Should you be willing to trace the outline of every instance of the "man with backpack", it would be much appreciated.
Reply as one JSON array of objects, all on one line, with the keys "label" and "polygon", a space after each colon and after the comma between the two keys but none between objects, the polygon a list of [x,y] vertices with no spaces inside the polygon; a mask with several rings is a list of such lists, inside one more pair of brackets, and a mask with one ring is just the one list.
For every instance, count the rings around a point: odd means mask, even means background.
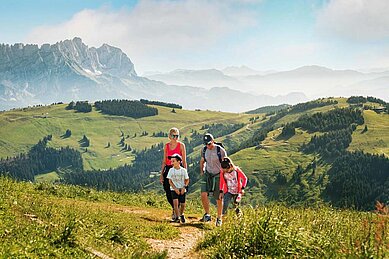
[{"label": "man with backpack", "polygon": [[221,162],[227,155],[225,150],[220,143],[215,143],[214,138],[211,134],[208,133],[203,136],[203,141],[206,146],[202,149],[201,156],[200,164],[201,186],[201,197],[202,203],[205,213],[203,217],[200,221],[205,222],[211,221],[211,216],[209,213],[210,206],[208,196],[211,195],[214,197],[217,203],[217,212],[218,216],[216,220],[216,226],[221,226],[222,222],[221,218],[223,206],[222,199],[219,199],[219,188],[220,180]]}]

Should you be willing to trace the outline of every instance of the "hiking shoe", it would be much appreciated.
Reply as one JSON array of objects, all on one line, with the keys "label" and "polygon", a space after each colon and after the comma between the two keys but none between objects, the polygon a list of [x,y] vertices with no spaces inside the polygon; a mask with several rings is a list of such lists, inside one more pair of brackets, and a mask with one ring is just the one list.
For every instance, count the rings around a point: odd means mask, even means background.
[{"label": "hiking shoe", "polygon": [[200,219],[200,222],[210,222],[211,220],[211,216],[208,214],[203,214],[205,215],[201,218],[203,219]]},{"label": "hiking shoe", "polygon": [[235,210],[236,214],[238,217],[242,217],[243,215],[243,213],[240,208],[236,208]]},{"label": "hiking shoe", "polygon": [[186,220],[184,215],[181,215],[180,218],[181,223],[184,224],[185,224]]},{"label": "hiking shoe", "polygon": [[217,218],[216,221],[216,226],[218,227],[222,226],[222,219]]},{"label": "hiking shoe", "polygon": [[173,218],[171,222],[174,223],[180,223],[180,218],[179,217],[175,217],[174,220]]}]

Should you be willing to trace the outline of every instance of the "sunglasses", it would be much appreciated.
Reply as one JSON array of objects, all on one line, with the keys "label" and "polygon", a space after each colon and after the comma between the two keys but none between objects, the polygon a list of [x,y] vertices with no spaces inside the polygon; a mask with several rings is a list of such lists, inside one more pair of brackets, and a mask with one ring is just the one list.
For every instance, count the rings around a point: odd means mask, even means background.
[{"label": "sunglasses", "polygon": [[177,134],[171,134],[171,137],[174,138],[179,138],[179,135]]}]

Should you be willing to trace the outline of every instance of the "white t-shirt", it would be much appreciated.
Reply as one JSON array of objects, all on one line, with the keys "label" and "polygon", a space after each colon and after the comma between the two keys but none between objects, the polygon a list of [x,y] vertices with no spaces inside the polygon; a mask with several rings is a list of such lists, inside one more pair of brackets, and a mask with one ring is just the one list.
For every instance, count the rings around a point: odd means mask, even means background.
[{"label": "white t-shirt", "polygon": [[[184,188],[186,179],[189,179],[189,176],[186,169],[182,167],[178,168],[180,169],[175,169],[173,166],[169,171],[167,177],[167,179],[171,179],[173,183],[176,188]],[[170,188],[170,190],[174,191],[174,190],[171,185]]]}]

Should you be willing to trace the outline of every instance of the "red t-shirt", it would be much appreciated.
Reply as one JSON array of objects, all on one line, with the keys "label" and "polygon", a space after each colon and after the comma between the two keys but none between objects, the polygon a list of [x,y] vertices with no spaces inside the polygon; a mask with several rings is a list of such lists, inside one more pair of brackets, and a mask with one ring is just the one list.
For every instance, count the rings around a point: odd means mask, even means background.
[{"label": "red t-shirt", "polygon": [[178,154],[182,156],[182,154],[180,146],[180,142],[177,142],[177,144],[175,148],[176,149],[171,150],[169,147],[169,143],[166,143],[166,151],[167,151],[165,164],[167,165],[171,165],[171,160],[167,158],[169,157],[167,156],[170,156],[174,154]]}]

